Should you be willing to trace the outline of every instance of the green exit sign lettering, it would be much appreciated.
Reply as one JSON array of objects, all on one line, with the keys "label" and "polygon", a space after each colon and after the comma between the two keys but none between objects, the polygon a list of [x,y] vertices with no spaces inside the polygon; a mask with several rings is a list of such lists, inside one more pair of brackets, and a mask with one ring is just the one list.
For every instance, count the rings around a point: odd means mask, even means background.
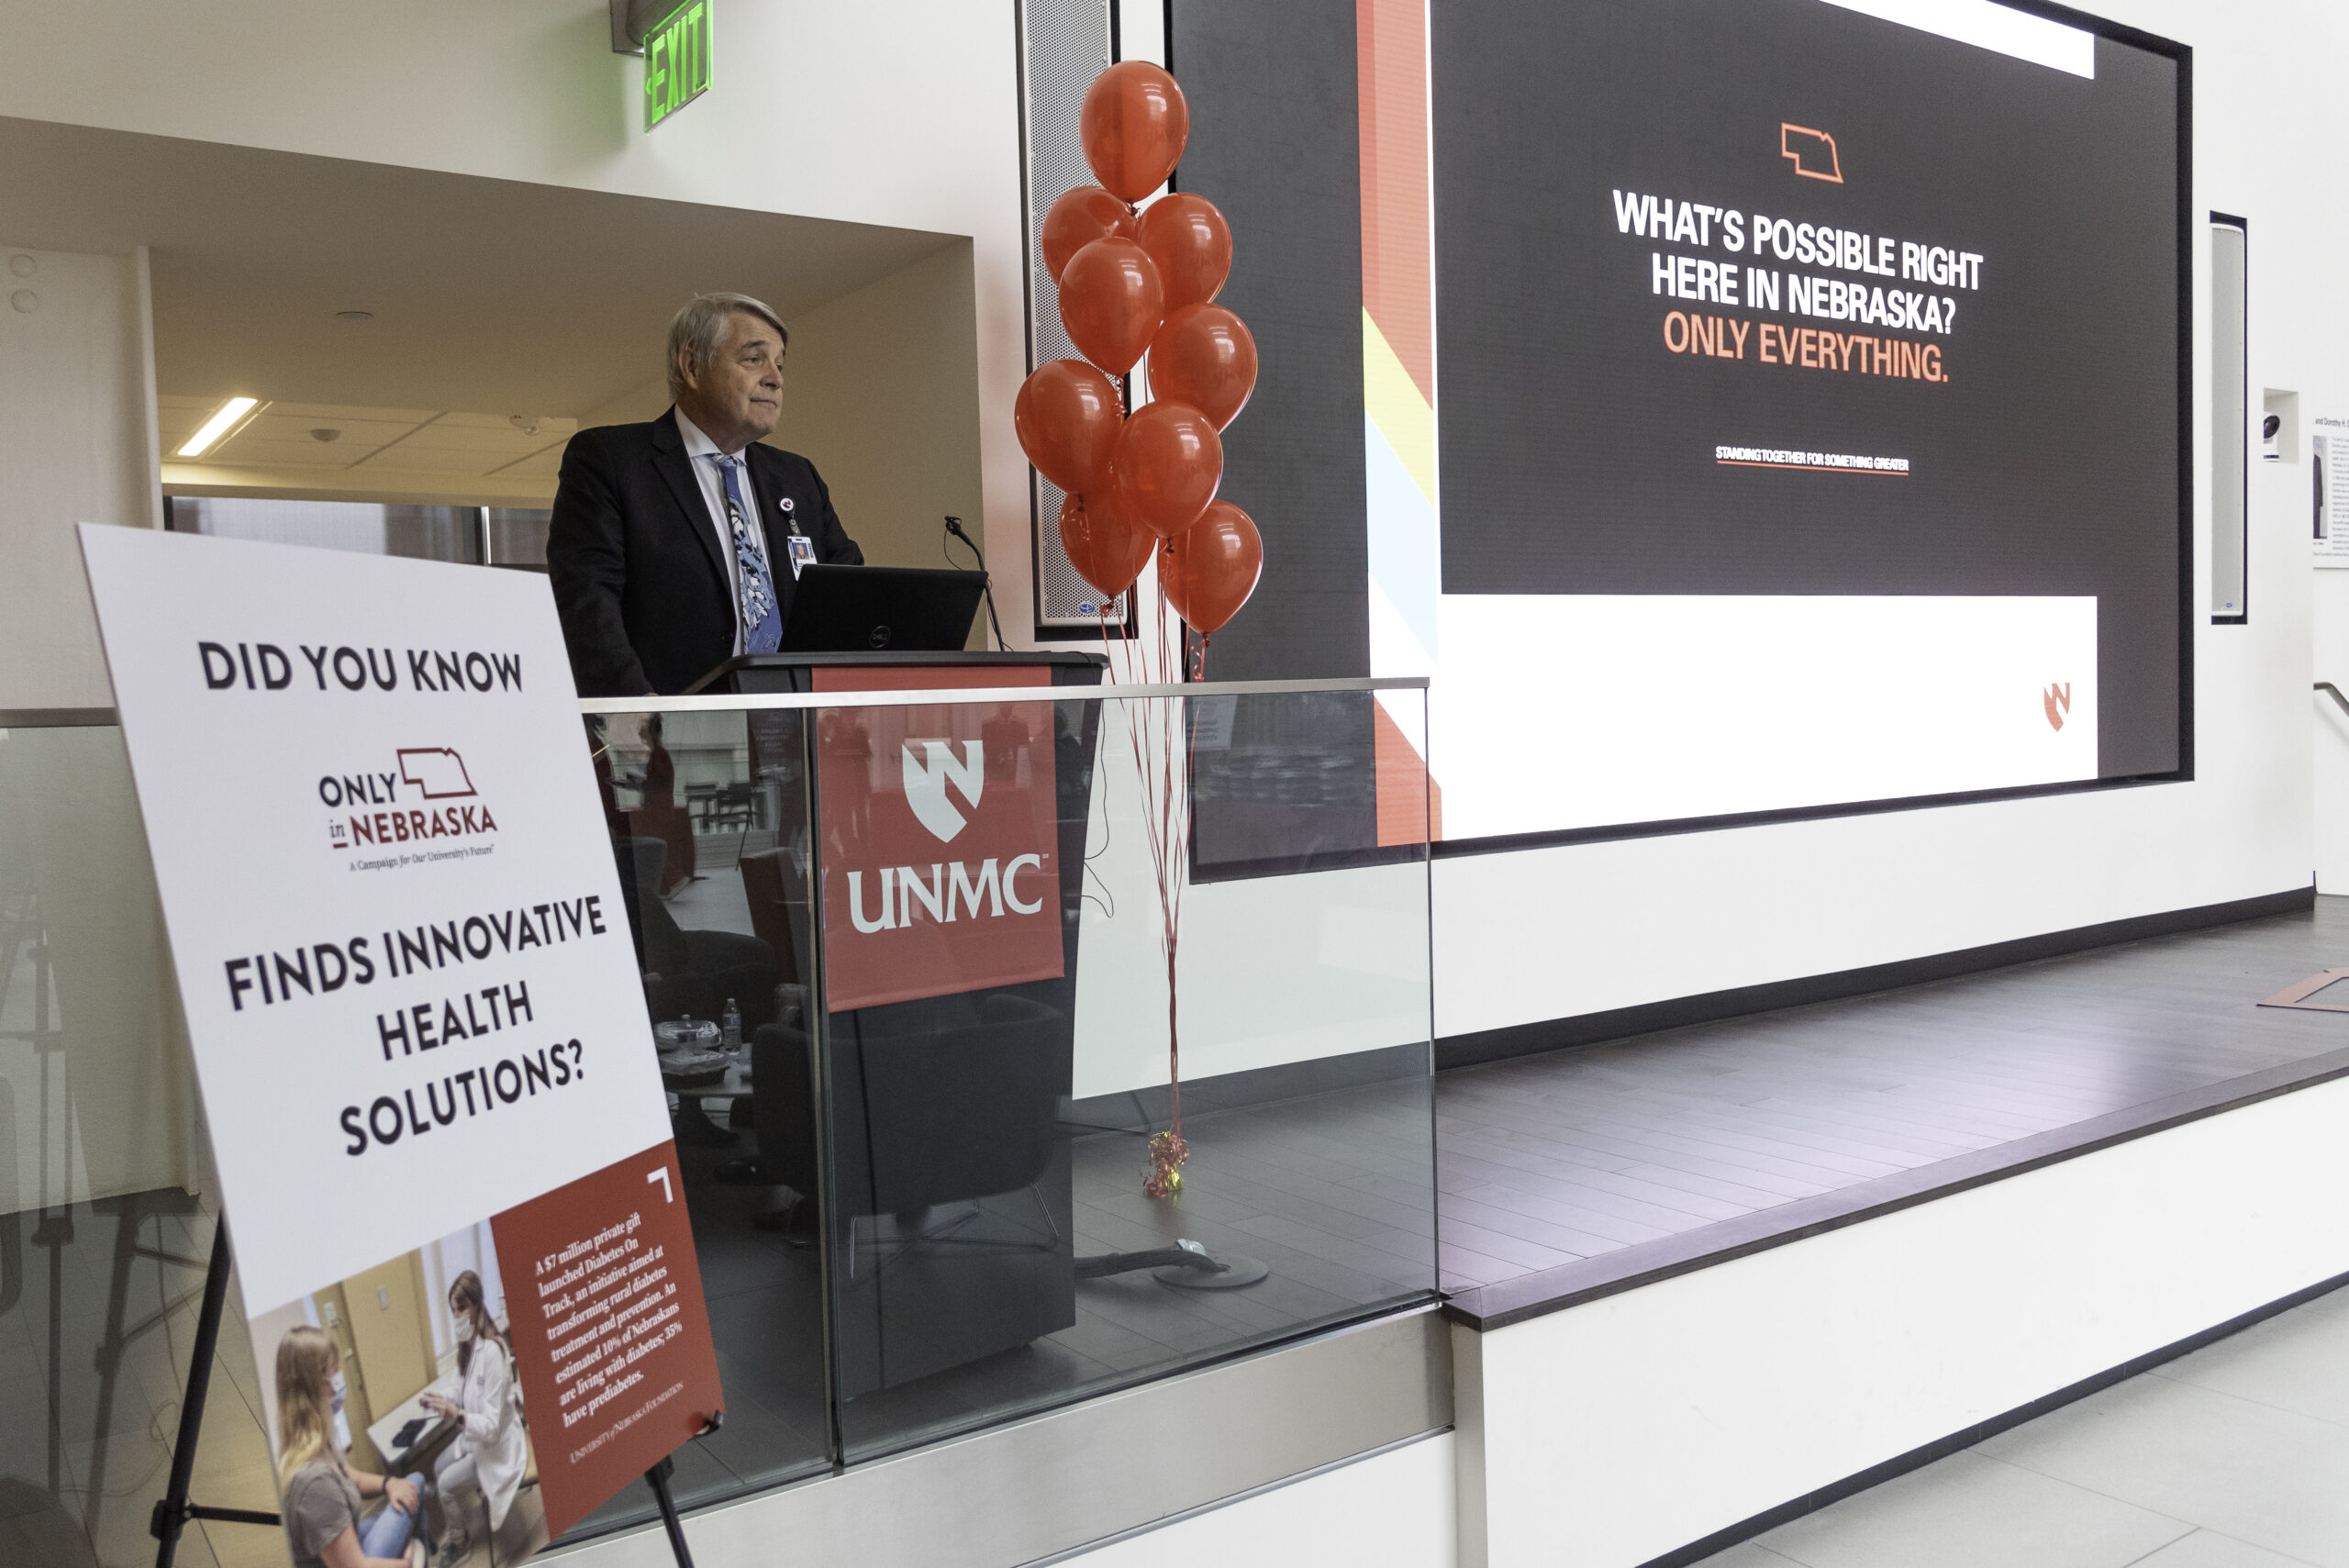
[{"label": "green exit sign lettering", "polygon": [[649,131],[708,89],[712,77],[711,0],[689,0],[647,30],[644,39],[644,124]]}]

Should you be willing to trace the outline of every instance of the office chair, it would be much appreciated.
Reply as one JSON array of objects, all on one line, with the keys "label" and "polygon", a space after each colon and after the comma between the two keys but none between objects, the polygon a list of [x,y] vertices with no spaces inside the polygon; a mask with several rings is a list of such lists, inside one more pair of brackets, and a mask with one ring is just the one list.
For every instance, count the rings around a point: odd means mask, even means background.
[{"label": "office chair", "polygon": [[729,997],[737,1001],[748,1029],[774,1017],[774,993],[778,978],[775,955],[758,938],[735,932],[681,929],[658,894],[668,846],[658,838],[627,837],[613,840],[629,920],[642,973],[660,976],[644,983],[648,1008],[656,1023],[686,1015],[716,1021]]},{"label": "office chair", "polygon": [[[847,1223],[848,1273],[854,1279],[864,1252],[878,1255],[880,1268],[920,1248],[962,1248],[1052,1252],[1066,1244],[1039,1186],[1055,1154],[1060,1105],[1067,1076],[1059,1013],[1029,998],[997,992],[978,1001],[956,995],[865,1009],[834,1029],[833,1062],[845,1114],[839,1118],[835,1168],[843,1190],[835,1211]],[[960,1235],[979,1215],[984,1198],[1025,1192],[1044,1221],[1041,1234],[1016,1240]],[[942,1223],[933,1219],[937,1209],[970,1206]],[[893,1234],[879,1235],[882,1218],[891,1218]]]},{"label": "office chair", "polygon": [[779,984],[792,984],[801,982],[799,954],[807,948],[803,939],[809,917],[807,883],[791,873],[785,850],[775,848],[741,856],[738,862],[753,930],[774,959]]}]

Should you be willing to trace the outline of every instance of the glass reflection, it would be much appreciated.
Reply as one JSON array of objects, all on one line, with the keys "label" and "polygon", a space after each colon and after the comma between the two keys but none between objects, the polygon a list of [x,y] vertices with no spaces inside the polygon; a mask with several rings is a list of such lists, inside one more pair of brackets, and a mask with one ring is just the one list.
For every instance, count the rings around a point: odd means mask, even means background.
[{"label": "glass reflection", "polygon": [[[818,714],[826,1124],[830,1151],[826,1211],[841,1439],[852,1461],[1045,1407],[1426,1296],[1435,1283],[1424,847],[1383,836],[1372,793],[1347,767],[1374,734],[1368,693],[1236,695],[1235,726],[1265,753],[1286,738],[1281,799],[1316,830],[1298,854],[1249,855],[1289,871],[1327,851],[1382,851],[1332,877],[1257,879],[1189,903],[1182,928],[1186,1132],[1194,1152],[1179,1197],[1144,1196],[1145,1144],[1171,1116],[1163,931],[1136,770],[1161,762],[1136,749],[1129,699],[834,709]],[[1021,900],[997,913],[971,895],[1025,856],[1053,925],[1047,964],[1008,940]],[[1281,824],[1261,813],[1247,825],[1254,847]]]},{"label": "glass reflection", "polygon": [[[802,978],[809,958],[808,846],[800,713],[736,711],[590,716],[586,728],[653,1031],[645,1047],[655,1054],[668,1095],[727,1404],[724,1427],[678,1451],[675,1485],[681,1506],[707,1503],[817,1471],[829,1463],[832,1445],[826,1396],[820,1256],[814,1247],[814,1100],[807,1074]],[[629,1487],[570,1532],[574,1540],[653,1517],[649,1493]]]}]

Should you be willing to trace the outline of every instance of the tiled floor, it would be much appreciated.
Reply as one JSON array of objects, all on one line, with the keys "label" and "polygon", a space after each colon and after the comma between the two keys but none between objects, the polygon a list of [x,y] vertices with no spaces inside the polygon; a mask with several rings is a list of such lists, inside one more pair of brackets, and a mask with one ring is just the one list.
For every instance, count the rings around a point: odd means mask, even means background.
[{"label": "tiled floor", "polygon": [[2349,1293],[2344,1289],[1706,1560],[1703,1568],[2340,1568],[2349,1561]]}]

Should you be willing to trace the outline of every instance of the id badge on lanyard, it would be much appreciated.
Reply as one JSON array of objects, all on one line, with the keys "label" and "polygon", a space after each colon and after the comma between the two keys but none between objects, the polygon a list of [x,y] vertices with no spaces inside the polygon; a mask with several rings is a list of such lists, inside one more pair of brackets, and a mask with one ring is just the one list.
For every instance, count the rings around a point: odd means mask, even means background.
[{"label": "id badge on lanyard", "polygon": [[786,553],[794,579],[797,580],[804,567],[816,560],[814,541],[799,531],[793,498],[786,496],[780,499],[778,505],[792,530],[785,541]]}]

